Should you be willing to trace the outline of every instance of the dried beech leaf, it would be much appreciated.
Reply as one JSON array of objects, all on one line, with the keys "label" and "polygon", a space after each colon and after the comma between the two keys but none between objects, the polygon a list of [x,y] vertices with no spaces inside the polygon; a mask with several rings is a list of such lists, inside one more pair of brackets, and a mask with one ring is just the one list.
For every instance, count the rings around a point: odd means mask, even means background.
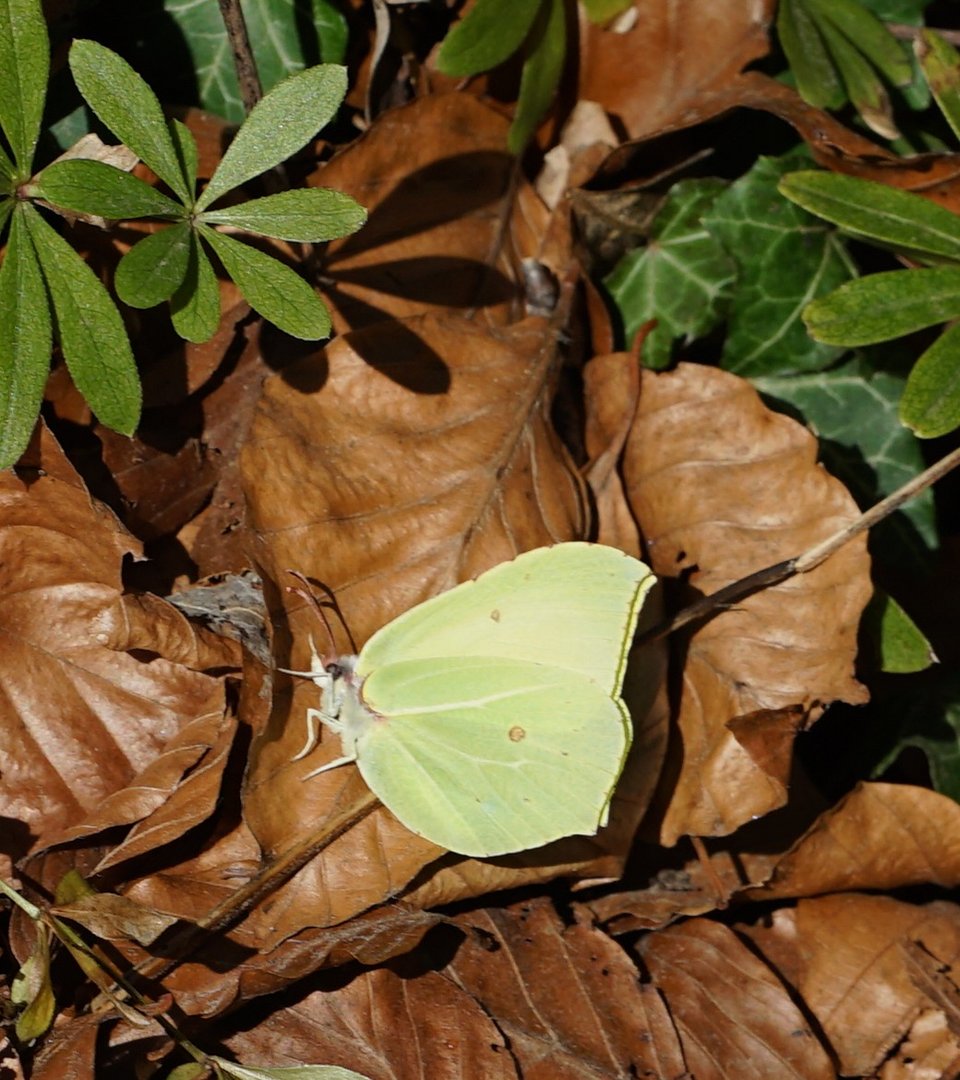
[{"label": "dried beech leaf", "polygon": [[677,1028],[690,1074],[700,1080],[742,1080],[745,1076],[806,1080],[831,1080],[836,1074],[828,1054],[778,978],[730,929],[705,919],[696,919],[643,938],[638,951]]},{"label": "dried beech leaf", "polygon": [[521,181],[511,223],[512,243],[499,243],[499,254],[490,266],[491,252],[497,252],[504,198],[508,199],[515,162],[505,147],[509,120],[468,94],[445,94],[425,97],[382,114],[362,137],[315,175],[315,182],[350,194],[369,210],[367,224],[354,236],[330,244],[324,265],[329,280],[325,288],[337,332],[359,328],[388,317],[403,318],[429,311],[482,309],[487,320],[497,324],[520,316],[522,297],[509,251],[540,258],[539,244],[550,215],[526,181]]},{"label": "dried beech leaf", "polygon": [[47,473],[24,484],[13,471],[0,474],[4,512],[0,536],[4,698],[0,718],[0,753],[6,765],[0,800],[2,812],[48,838],[63,826],[96,812],[108,796],[126,787],[136,774],[147,768],[183,728],[208,711],[222,712],[222,691],[219,682],[159,657],[146,661],[103,644],[124,612],[120,571],[122,555],[138,548],[109,512],[91,500],[76,477],[64,481],[70,470],[49,436],[41,455]]},{"label": "dried beech leaf", "polygon": [[718,0],[706,6],[697,0],[635,0],[633,25],[624,32],[594,25],[581,13],[580,81],[578,97],[599,102],[620,121],[632,139],[709,120],[723,109],[711,109],[712,96],[724,90],[747,64],[768,52],[767,28],[771,19],[773,4],[768,0]]},{"label": "dried beech leaf", "polygon": [[[627,495],[643,529],[651,566],[663,578],[689,571],[689,586],[706,595],[752,572],[803,552],[858,514],[847,491],[817,463],[817,440],[795,421],[767,409],[747,382],[717,369],[683,363],[672,373],[643,372],[640,404],[623,463]],[[812,572],[758,593],[708,621],[691,636],[686,647],[679,715],[683,762],[661,828],[661,841],[671,845],[683,834],[722,835],[784,803],[790,736],[798,725],[794,706],[801,706],[813,720],[831,700],[864,701],[865,690],[852,676],[859,616],[872,592],[864,540],[860,537]],[[762,740],[743,718],[767,710]]]},{"label": "dried beech leaf", "polygon": [[176,922],[175,918],[144,907],[125,897],[107,893],[97,893],[76,899],[72,903],[57,905],[51,910],[54,914],[80,924],[102,939],[130,938],[144,945],[149,945]]},{"label": "dried beech leaf", "polygon": [[[548,321],[534,316],[509,329],[485,331],[466,319],[443,315],[418,317],[403,324],[408,334],[398,337],[395,324],[381,323],[337,339],[320,353],[268,383],[242,461],[259,561],[273,580],[281,583],[293,567],[332,590],[357,647],[377,628],[413,605],[527,548],[584,535],[587,514],[581,483],[549,420],[556,342]],[[377,810],[300,874],[303,902],[274,904],[287,934],[305,925],[335,923],[393,894],[441,850],[404,830],[386,811]],[[284,725],[283,737],[265,744],[248,779],[245,815],[267,850],[280,850],[307,827],[318,828],[333,810],[366,790],[353,769],[336,770],[303,783],[300,777],[340,751],[336,739],[328,736],[309,759],[289,765],[304,741],[304,708],[315,701],[315,687],[300,683],[290,703],[279,698],[273,723]],[[309,660],[308,635],[318,633],[315,614],[298,599],[291,604],[292,655],[280,663],[303,671]],[[374,369],[359,354],[380,357]]]},{"label": "dried beech leaf", "polygon": [[960,957],[960,907],[942,902],[917,907],[888,897],[841,894],[800,901],[794,911],[781,911],[771,928],[754,927],[749,934],[756,947],[774,964],[819,1023],[840,1063],[840,1074],[849,1076],[872,1075],[930,1001],[913,982],[907,951],[899,946],[912,940],[943,965],[955,965]]},{"label": "dried beech leaf", "polygon": [[601,1080],[608,1077],[631,1076],[680,1077],[684,1072],[683,1057],[674,1027],[659,995],[650,986],[640,986],[638,970],[624,951],[602,932],[587,925],[564,927],[549,903],[543,900],[504,909],[494,908],[462,916],[459,923],[472,931],[447,970],[460,986],[472,993],[505,1034],[524,1080]]},{"label": "dried beech leaf", "polygon": [[777,864],[767,884],[744,892],[744,898],[791,898],[858,889],[887,890],[928,883],[955,889],[960,883],[960,806],[950,798],[929,790],[908,785],[865,782],[820,817],[810,829]]},{"label": "dried beech leaf", "polygon": [[619,548],[636,557],[642,558],[638,528],[624,493],[619,467],[622,452],[634,418],[640,391],[639,360],[628,352],[593,357],[583,371],[584,395],[586,406],[585,445],[590,462],[584,474],[594,497],[599,528],[596,541]]},{"label": "dried beech leaf", "polygon": [[519,1080],[512,1056],[495,1024],[469,995],[441,975],[431,971],[416,978],[402,978],[386,968],[362,972],[347,984],[317,990],[282,1009],[273,1010],[259,1023],[224,1039],[234,1056],[250,1065],[260,1062],[290,1066],[313,1060],[353,1069],[372,1080],[396,1080],[403,1077],[428,1077],[432,1080]]}]

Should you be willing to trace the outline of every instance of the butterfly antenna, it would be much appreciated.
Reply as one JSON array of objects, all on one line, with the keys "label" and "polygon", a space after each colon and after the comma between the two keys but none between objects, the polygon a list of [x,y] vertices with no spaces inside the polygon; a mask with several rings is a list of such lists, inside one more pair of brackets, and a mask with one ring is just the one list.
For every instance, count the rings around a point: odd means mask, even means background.
[{"label": "butterfly antenna", "polygon": [[[287,572],[303,584],[303,589],[293,586],[287,586],[287,591],[303,598],[313,609],[323,624],[329,641],[330,655],[324,654],[322,660],[325,666],[334,661],[338,652],[333,632],[323,604],[317,598],[313,584],[300,572],[292,569]],[[358,652],[354,638],[331,589],[322,583],[317,583],[316,587],[322,590],[327,596],[326,605],[333,609],[348,639],[351,652],[355,654]]]}]

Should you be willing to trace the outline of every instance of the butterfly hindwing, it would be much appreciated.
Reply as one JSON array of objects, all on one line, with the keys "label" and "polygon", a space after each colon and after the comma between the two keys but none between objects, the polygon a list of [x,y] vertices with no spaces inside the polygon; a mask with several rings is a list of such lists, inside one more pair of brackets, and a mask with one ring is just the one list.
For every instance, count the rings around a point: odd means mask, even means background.
[{"label": "butterfly hindwing", "polygon": [[369,787],[404,825],[441,846],[467,855],[488,856],[535,847],[571,834],[593,834],[605,821],[609,800],[630,742],[626,709],[593,679],[555,666],[514,659],[469,657],[402,661],[377,668],[363,686],[363,702],[378,716],[357,745],[359,768]]}]

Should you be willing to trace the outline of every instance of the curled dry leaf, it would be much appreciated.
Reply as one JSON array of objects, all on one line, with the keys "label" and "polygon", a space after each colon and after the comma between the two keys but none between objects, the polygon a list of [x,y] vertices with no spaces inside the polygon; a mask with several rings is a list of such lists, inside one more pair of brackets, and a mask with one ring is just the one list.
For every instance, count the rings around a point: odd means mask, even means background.
[{"label": "curled dry leaf", "polygon": [[744,899],[791,898],[858,889],[887,890],[928,883],[955,889],[960,883],[960,807],[951,799],[924,788],[886,783],[863,783],[819,818],[809,831],[778,861],[767,884],[743,892]]},{"label": "curled dry leaf", "polygon": [[633,1076],[682,1077],[685,1065],[676,1031],[660,996],[651,986],[640,986],[638,970],[627,954],[604,933],[588,925],[564,926],[548,902],[540,900],[507,908],[492,908],[462,916],[458,922],[469,934],[446,971],[473,996],[504,1033],[524,1080],[601,1080],[608,1077]]},{"label": "curled dry leaf", "polygon": [[695,919],[645,937],[638,948],[641,961],[665,1001],[680,1038],[689,1074],[700,1080],[737,1080],[744,1077],[775,1077],[784,1080],[832,1080],[836,1074],[828,1054],[776,975],[728,928],[705,919]]},{"label": "curled dry leaf", "polygon": [[[683,363],[672,373],[643,372],[640,405],[627,447],[624,468],[627,495],[643,527],[651,566],[664,579],[689,572],[687,582],[697,593],[707,595],[755,571],[803,552],[858,515],[847,490],[816,463],[817,440],[795,421],[767,409],[747,382],[720,370]],[[812,572],[754,595],[699,627],[685,644],[678,720],[682,755],[661,828],[661,841],[671,845],[683,834],[722,835],[784,803],[791,740],[778,731],[777,714],[790,733],[796,729],[795,705],[801,706],[812,721],[831,700],[864,701],[865,689],[852,677],[859,617],[872,592],[865,541],[861,536]],[[758,743],[757,726],[742,719],[764,709],[765,735]]]},{"label": "curled dry leaf", "polygon": [[941,902],[919,907],[887,897],[842,894],[800,901],[795,909],[778,911],[771,926],[750,928],[749,936],[815,1017],[839,1062],[842,1076],[872,1075],[924,1009],[931,1007],[931,1000],[915,982],[907,945],[914,941],[941,966],[955,965],[960,954],[960,907]]},{"label": "curled dry leaf", "polygon": [[[113,647],[127,622],[120,575],[122,557],[139,549],[110,512],[92,501],[51,437],[44,434],[39,457],[46,472],[25,483],[13,472],[0,473],[0,496],[5,506],[0,530],[4,699],[0,717],[0,751],[5,764],[0,809],[49,843],[64,825],[97,813],[104,800],[124,788],[156,759],[181,730],[200,716],[223,713],[220,682],[160,656],[145,659]],[[151,797],[142,814],[157,805]],[[180,776],[167,778],[171,788]]]},{"label": "curled dry leaf", "polygon": [[712,98],[734,83],[743,67],[767,53],[769,46],[767,32],[773,9],[772,0],[721,0],[705,5],[695,0],[637,0],[629,12],[633,13],[632,27],[623,30],[623,16],[611,27],[603,28],[589,22],[581,11],[580,81],[578,97],[600,102],[623,126],[632,139],[705,121],[731,105],[711,108]]}]

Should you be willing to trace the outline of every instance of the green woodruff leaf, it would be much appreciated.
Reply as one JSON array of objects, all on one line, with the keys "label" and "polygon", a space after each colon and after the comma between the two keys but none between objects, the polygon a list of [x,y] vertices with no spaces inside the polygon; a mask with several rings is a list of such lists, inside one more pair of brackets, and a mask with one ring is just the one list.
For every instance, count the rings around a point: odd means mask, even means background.
[{"label": "green woodruff leaf", "polygon": [[288,191],[253,200],[221,210],[203,212],[201,219],[207,223],[227,225],[254,233],[290,241],[318,243],[341,237],[357,231],[366,221],[366,210],[348,195],[334,190],[313,188]]},{"label": "green woodruff leaf", "polygon": [[0,267],[0,468],[8,468],[18,460],[29,442],[39,410],[49,369],[51,350],[51,322],[47,296],[40,268],[27,232],[25,216],[29,208],[21,202],[14,213],[4,259]]},{"label": "green woodruff leaf", "polygon": [[291,76],[275,86],[252,110],[218,165],[208,185],[196,203],[196,211],[202,211],[228,191],[283,162],[301,149],[335,114],[346,93],[347,83],[346,69],[336,65],[319,65]]},{"label": "green woodruff leaf", "polygon": [[49,45],[46,26],[39,0],[0,0],[0,125],[9,140],[20,179],[29,176],[40,129],[49,72]]},{"label": "green woodruff leaf", "polygon": [[184,281],[189,264],[191,227],[187,222],[183,222],[147,236],[131,248],[120,261],[115,274],[114,283],[119,297],[132,307],[149,308],[171,298]]},{"label": "green woodruff leaf", "polygon": [[102,122],[164,181],[185,205],[192,204],[192,193],[189,189],[180,158],[158,100],[148,85],[125,60],[109,49],[91,40],[74,40],[69,57],[70,68],[80,92]]},{"label": "green woodruff leaf", "polygon": [[330,316],[324,303],[305,280],[277,260],[248,245],[216,231],[200,223],[200,234],[212,248],[251,306],[265,318],[290,335],[305,340],[314,340],[327,336],[331,328]]},{"label": "green woodruff leaf", "polygon": [[29,187],[27,193],[66,210],[118,220],[148,217],[184,217],[184,208],[135,176],[99,161],[78,159],[53,163],[41,172]]},{"label": "green woodruff leaf", "polygon": [[915,50],[927,81],[941,111],[953,130],[955,136],[960,140],[960,53],[941,36],[925,28],[915,40]]},{"label": "green woodruff leaf", "polygon": [[919,358],[910,373],[900,405],[900,419],[920,438],[932,438],[947,434],[960,426],[960,324],[953,324]]},{"label": "green woodruff leaf", "polygon": [[24,211],[28,231],[53,303],[63,355],[74,383],[103,424],[123,434],[132,435],[139,420],[141,401],[140,383],[127,335],[116,306],[89,266],[32,206],[26,205]]}]

